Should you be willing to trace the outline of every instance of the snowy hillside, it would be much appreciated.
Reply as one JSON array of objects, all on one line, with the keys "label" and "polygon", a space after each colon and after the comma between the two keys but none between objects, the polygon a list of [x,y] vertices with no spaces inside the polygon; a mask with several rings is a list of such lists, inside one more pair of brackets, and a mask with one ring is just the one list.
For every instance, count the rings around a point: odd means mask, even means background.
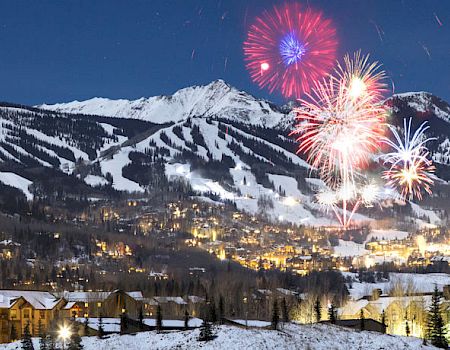
[{"label": "snowy hillside", "polygon": [[251,124],[271,126],[278,125],[285,115],[277,110],[274,105],[270,104],[266,101],[258,99],[227,84],[222,80],[217,80],[205,86],[195,86],[182,89],[169,96],[157,96],[130,101],[125,99],[113,100],[105,98],[94,98],[84,101],[76,101],[51,105],[44,104],[37,107],[49,110],[76,113],[108,116],[113,117],[139,119],[157,123],[178,122],[194,116],[226,118]]},{"label": "snowy hillside", "polygon": [[[82,343],[85,350],[121,350],[126,349],[130,350],[153,349],[165,350],[170,349],[185,349],[193,350],[197,349],[250,350],[291,350],[295,349],[310,350],[331,350],[335,349],[346,350],[360,349],[371,350],[388,349],[392,350],[423,349],[435,349],[434,347],[422,345],[422,340],[417,338],[386,335],[373,332],[360,332],[329,325],[297,325],[289,324],[281,331],[251,329],[247,330],[239,328],[224,326],[219,327],[217,331],[217,338],[208,342],[198,342],[199,330],[183,332],[173,332],[159,334],[155,332],[145,332],[134,335],[113,335],[106,339],[100,340],[95,337],[84,337]],[[21,348],[19,343],[0,345],[0,349],[11,350]],[[34,348],[39,349],[38,339],[34,339]]]},{"label": "snowy hillside", "polygon": [[[278,108],[265,101],[257,99],[219,80],[206,85],[182,89],[170,96],[145,98],[134,101],[101,99],[40,106],[44,109],[5,104],[0,107],[0,183],[21,190],[29,200],[36,193],[44,196],[62,186],[75,195],[92,191],[124,191],[144,194],[161,189],[161,184],[184,182],[193,194],[214,200],[235,202],[238,208],[254,214],[261,210],[258,200],[263,198],[266,204],[264,210],[271,219],[309,225],[327,225],[336,223],[332,214],[322,213],[313,196],[324,184],[313,178],[307,163],[295,153],[297,144],[288,136],[287,125],[293,121],[293,116],[289,114],[290,105]],[[444,101],[425,93],[409,93],[395,96],[387,102],[392,104],[394,113],[390,122],[399,124],[403,117],[413,117],[416,125],[425,119],[430,121],[430,136],[438,137],[438,141],[430,145],[432,156],[438,164],[437,176],[446,180],[450,152],[448,106]],[[426,207],[413,206],[409,215],[424,220],[423,225],[441,223],[434,210],[434,203],[427,203]],[[368,221],[378,208],[362,210],[353,217],[357,221]]]}]

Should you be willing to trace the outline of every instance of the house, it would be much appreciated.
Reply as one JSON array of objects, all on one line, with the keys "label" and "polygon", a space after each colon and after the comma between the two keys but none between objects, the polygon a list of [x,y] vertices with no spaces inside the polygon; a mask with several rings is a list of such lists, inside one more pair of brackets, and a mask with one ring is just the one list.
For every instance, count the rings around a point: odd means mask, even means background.
[{"label": "house", "polygon": [[119,317],[125,313],[129,318],[137,319],[142,308],[143,312],[144,304],[143,306],[144,299],[141,291],[126,292],[121,290],[117,290],[110,292],[99,291],[83,292],[68,292],[66,291],[58,294],[66,300],[68,301],[64,308],[66,317],[101,317],[112,318]]},{"label": "house", "polygon": [[0,342],[8,342],[17,339],[21,337],[27,324],[32,337],[39,334],[39,330],[46,331],[50,326],[53,321],[63,317],[62,310],[66,303],[66,299],[56,297],[49,292],[37,291],[0,290]]},{"label": "house", "polygon": [[175,297],[163,296],[155,296],[149,302],[150,307],[149,308],[149,315],[156,315],[157,306],[159,305],[161,307],[163,318],[170,318],[174,317],[175,318],[179,317],[184,314],[188,307],[188,303],[180,296]]}]

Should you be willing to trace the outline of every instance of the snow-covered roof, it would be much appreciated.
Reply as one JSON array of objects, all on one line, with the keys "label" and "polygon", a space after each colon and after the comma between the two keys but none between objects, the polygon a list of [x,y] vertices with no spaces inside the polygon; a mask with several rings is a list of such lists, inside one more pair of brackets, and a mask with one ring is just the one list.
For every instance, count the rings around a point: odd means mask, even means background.
[{"label": "snow-covered roof", "polygon": [[[118,292],[118,290],[114,291],[102,291],[80,292],[73,292],[65,291],[59,294],[70,302],[99,302],[103,301],[108,298],[112,294]],[[137,300],[143,300],[143,295],[141,291],[129,291],[131,292],[124,292],[131,297]]]},{"label": "snow-covered roof", "polygon": [[[162,322],[162,326],[165,327],[181,328],[184,327],[184,320],[169,320],[163,319]],[[197,318],[190,318],[188,322],[188,326],[191,327],[200,327],[203,321],[201,319]],[[156,327],[156,319],[152,319],[148,318],[143,320],[145,325],[152,327]]]},{"label": "snow-covered roof", "polygon": [[10,297],[0,294],[0,308],[9,308],[20,298],[14,297]]},{"label": "snow-covered roof", "polygon": [[61,299],[56,297],[49,292],[37,291],[32,291],[10,290],[0,290],[0,294],[3,298],[3,300],[10,299],[16,299],[22,297],[29,303],[31,304],[33,308],[42,310],[43,309],[53,309],[58,303]]},{"label": "snow-covered roof", "polygon": [[180,305],[184,305],[187,304],[185,300],[181,297],[177,297],[159,296],[155,296],[153,299],[158,303],[163,304],[172,302]]},{"label": "snow-covered roof", "polygon": [[341,315],[354,315],[358,313],[362,308],[366,307],[369,303],[369,301],[365,299],[360,299],[362,300],[354,301],[350,300],[342,307],[338,309],[338,314]]},{"label": "snow-covered roof", "polygon": [[188,301],[195,304],[196,303],[201,303],[205,302],[205,298],[193,295],[187,297]]}]

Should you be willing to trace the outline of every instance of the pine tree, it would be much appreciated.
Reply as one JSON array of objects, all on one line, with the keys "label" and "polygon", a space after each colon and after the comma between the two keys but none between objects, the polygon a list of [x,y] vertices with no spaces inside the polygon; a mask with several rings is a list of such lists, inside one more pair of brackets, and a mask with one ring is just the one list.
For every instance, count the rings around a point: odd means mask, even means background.
[{"label": "pine tree", "polygon": [[97,334],[99,339],[101,339],[103,338],[105,334],[103,324],[103,318],[101,313],[100,316],[98,320],[98,334]]},{"label": "pine tree", "polygon": [[364,313],[362,309],[360,311],[360,329],[361,331],[365,330],[365,322]]},{"label": "pine tree", "polygon": [[219,298],[219,303],[218,307],[219,311],[219,323],[221,324],[223,323],[223,319],[225,315],[225,310],[224,299],[222,295],[220,295]]},{"label": "pine tree", "polygon": [[213,323],[213,324],[217,323],[217,318],[216,307],[215,303],[214,298],[212,298],[209,304],[209,315],[208,317],[209,321]]},{"label": "pine tree", "polygon": [[315,303],[314,308],[316,319],[317,324],[321,319],[321,304],[319,298],[317,298]]},{"label": "pine tree", "polygon": [[17,331],[15,327],[14,322],[11,327],[10,334],[10,340],[12,341],[17,340]]},{"label": "pine tree", "polygon": [[81,336],[79,335],[78,328],[75,323],[73,323],[71,328],[70,344],[69,342],[68,350],[79,350],[83,349],[83,345],[81,344],[82,340]]},{"label": "pine tree", "polygon": [[25,327],[24,330],[21,343],[22,343],[22,349],[27,350],[34,350],[34,347],[32,341],[29,326],[30,328],[30,322],[28,322]]},{"label": "pine tree", "polygon": [[209,322],[205,319],[205,321],[204,319],[200,328],[200,332],[198,340],[201,341],[208,341],[213,339],[214,337],[211,323]]},{"label": "pine tree", "polygon": [[163,327],[162,324],[162,320],[163,320],[161,307],[158,303],[156,317],[156,328],[157,332],[161,332]]},{"label": "pine tree", "polygon": [[441,313],[441,297],[436,285],[432,296],[432,300],[430,309],[428,313],[427,328],[428,337],[433,345],[440,348],[447,348],[447,342],[445,338],[445,329],[443,319]]},{"label": "pine tree", "polygon": [[140,308],[138,318],[139,316],[139,330],[142,331],[144,330],[144,318],[142,306]]},{"label": "pine tree", "polygon": [[336,324],[336,309],[334,303],[331,303],[329,308],[328,310],[328,314],[330,323],[335,324]]},{"label": "pine tree", "polygon": [[184,315],[184,329],[187,330],[189,325],[188,326],[189,322],[189,313],[186,308]]},{"label": "pine tree", "polygon": [[120,319],[120,333],[122,334],[126,334],[128,331],[128,319],[126,314],[124,313],[122,313]]},{"label": "pine tree", "polygon": [[286,300],[284,297],[282,300],[281,308],[282,310],[282,319],[284,323],[290,322],[289,321],[289,313]]},{"label": "pine tree", "polygon": [[273,303],[272,318],[271,325],[272,329],[277,330],[279,321],[279,316],[278,303],[276,298],[275,298]]},{"label": "pine tree", "polygon": [[44,331],[43,325],[42,324],[41,319],[39,319],[38,324],[39,341],[39,346],[40,350],[47,350],[47,337]]},{"label": "pine tree", "polygon": [[384,309],[383,310],[381,316],[382,329],[382,333],[385,334],[386,332],[387,325],[386,324],[386,317]]}]

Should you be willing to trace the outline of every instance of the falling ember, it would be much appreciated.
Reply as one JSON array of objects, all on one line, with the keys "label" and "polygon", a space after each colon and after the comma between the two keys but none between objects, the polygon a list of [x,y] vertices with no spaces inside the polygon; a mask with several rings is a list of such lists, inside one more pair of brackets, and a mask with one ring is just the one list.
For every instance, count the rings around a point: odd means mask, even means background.
[{"label": "falling ember", "polygon": [[246,66],[253,81],[263,88],[267,88],[270,92],[279,91],[287,98],[299,98],[309,91],[314,82],[323,78],[330,72],[335,62],[337,47],[336,31],[330,20],[325,19],[320,12],[316,12],[297,3],[288,3],[284,5],[274,7],[272,11],[266,11],[259,17],[255,19],[248,32],[247,37],[243,45],[244,55],[247,62]]}]

